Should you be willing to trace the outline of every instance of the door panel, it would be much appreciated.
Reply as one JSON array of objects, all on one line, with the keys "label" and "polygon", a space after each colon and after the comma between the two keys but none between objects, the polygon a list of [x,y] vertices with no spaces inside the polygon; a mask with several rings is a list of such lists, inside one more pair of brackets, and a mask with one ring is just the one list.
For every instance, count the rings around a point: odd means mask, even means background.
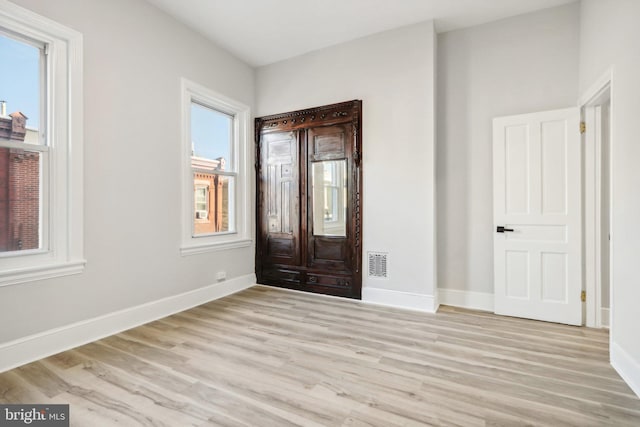
[{"label": "door panel", "polygon": [[344,289],[348,289],[351,285],[349,276],[324,275],[320,274],[310,273],[307,276],[307,281],[317,287]]},{"label": "door panel", "polygon": [[300,226],[299,203],[298,142],[297,132],[279,132],[269,134],[264,136],[264,144],[265,150],[262,151],[263,175],[260,181],[264,184],[260,190],[260,203],[264,208],[264,215],[260,218],[266,239],[265,256],[271,263],[290,265],[296,265],[300,263]]},{"label": "door panel", "polygon": [[351,133],[348,125],[336,125],[334,126],[319,127],[308,129],[308,136],[310,160],[315,161],[343,158],[347,155],[346,151],[350,141],[348,139]]},{"label": "door panel", "polygon": [[362,171],[360,166],[361,151],[360,130],[361,116],[361,100],[260,118],[256,119],[257,165],[257,219],[256,272],[259,283],[292,288],[360,299],[361,294],[360,200]]},{"label": "door panel", "polygon": [[580,295],[582,287],[581,252],[581,187],[580,183],[581,153],[579,130],[579,109],[561,110],[498,118],[494,120],[494,230],[504,226],[504,232],[496,232],[494,238],[495,312],[501,314],[579,325],[583,321]]},{"label": "door panel", "polygon": [[567,130],[565,121],[542,122],[541,150],[542,156],[541,162],[542,166],[542,215],[553,214],[566,214],[567,190],[567,138],[564,137]]},{"label": "door panel", "polygon": [[568,265],[566,253],[541,252],[542,288],[542,301],[549,302],[562,303],[567,300],[567,296],[566,292],[568,287],[567,278]]},{"label": "door panel", "polygon": [[351,269],[351,255],[349,250],[350,238],[353,234],[349,221],[350,207],[347,198],[347,194],[353,194],[353,189],[349,177],[350,164],[349,160],[352,135],[348,125],[342,124],[331,126],[316,127],[308,129],[308,170],[312,171],[308,184],[308,230],[308,266],[312,267],[343,270]]},{"label": "door panel", "polygon": [[504,167],[505,169],[506,212],[510,214],[525,214],[529,213],[530,189],[530,184],[528,170],[528,166],[530,162],[529,153],[529,128],[525,125],[509,126],[506,130]]},{"label": "door panel", "polygon": [[344,258],[348,255],[344,248],[344,245],[341,238],[333,238],[329,239],[325,238],[314,238],[314,258],[321,260],[333,262],[341,262],[344,266]]},{"label": "door panel", "polygon": [[530,294],[530,255],[528,251],[521,251],[507,250],[505,253],[505,267],[506,265],[505,280],[506,296],[509,298],[528,299]]}]

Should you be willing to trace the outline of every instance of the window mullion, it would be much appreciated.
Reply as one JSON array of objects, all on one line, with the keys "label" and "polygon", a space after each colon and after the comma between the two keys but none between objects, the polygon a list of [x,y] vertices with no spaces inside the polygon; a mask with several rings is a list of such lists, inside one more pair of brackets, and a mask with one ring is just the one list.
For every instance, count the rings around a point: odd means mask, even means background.
[{"label": "window mullion", "polygon": [[205,169],[192,168],[192,173],[195,174],[217,175],[224,176],[237,177],[237,172],[233,171],[224,171]]},{"label": "window mullion", "polygon": [[0,140],[0,148],[19,149],[19,150],[39,152],[42,153],[49,151],[49,147],[41,145],[22,143],[24,142],[17,142],[4,140]]}]

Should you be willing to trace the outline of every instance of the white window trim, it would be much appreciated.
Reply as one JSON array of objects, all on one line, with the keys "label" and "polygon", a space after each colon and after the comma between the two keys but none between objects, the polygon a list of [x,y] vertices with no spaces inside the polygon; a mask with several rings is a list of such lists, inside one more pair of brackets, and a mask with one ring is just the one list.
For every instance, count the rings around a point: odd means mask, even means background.
[{"label": "white window trim", "polygon": [[[250,188],[249,150],[250,124],[250,107],[238,102],[187,79],[181,78],[182,102],[182,240],[180,250],[182,256],[241,247],[248,247],[253,243],[250,224],[251,213]],[[230,232],[193,236],[194,198],[191,158],[192,145],[191,140],[191,105],[192,101],[233,116],[232,169],[235,173],[235,222],[236,228],[234,232]]]},{"label": "white window trim", "polygon": [[44,168],[48,182],[47,206],[49,213],[46,226],[48,237],[42,241],[49,243],[39,251],[28,251],[5,255],[0,258],[0,286],[9,285],[81,273],[86,263],[83,257],[83,142],[82,89],[83,85],[82,54],[83,37],[80,33],[5,0],[0,0],[0,26],[14,32],[45,43],[47,51],[46,100],[46,116],[41,117],[41,126],[47,133],[47,139],[50,155],[49,168]]}]

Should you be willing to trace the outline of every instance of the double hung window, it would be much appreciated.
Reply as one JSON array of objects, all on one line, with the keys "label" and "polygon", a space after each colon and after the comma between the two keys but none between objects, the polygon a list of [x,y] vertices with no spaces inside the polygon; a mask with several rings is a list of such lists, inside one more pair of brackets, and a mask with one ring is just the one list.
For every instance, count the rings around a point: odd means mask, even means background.
[{"label": "double hung window", "polygon": [[82,38],[79,33],[4,0],[0,5],[0,155],[0,286],[81,272],[84,267],[82,240]]},{"label": "double hung window", "polygon": [[248,107],[183,78],[182,86],[183,94],[183,163],[185,172],[183,186],[183,240],[182,251],[184,255],[229,247],[248,246],[251,241],[249,235],[249,201],[247,157],[247,150],[249,115]]}]

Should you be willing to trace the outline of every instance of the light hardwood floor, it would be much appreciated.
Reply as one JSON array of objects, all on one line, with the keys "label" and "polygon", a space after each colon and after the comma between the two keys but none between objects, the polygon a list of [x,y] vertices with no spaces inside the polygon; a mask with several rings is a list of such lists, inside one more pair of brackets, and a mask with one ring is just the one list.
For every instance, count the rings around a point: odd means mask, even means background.
[{"label": "light hardwood floor", "polygon": [[608,332],[497,316],[493,314],[443,307],[434,316],[264,287],[254,288],[84,346],[0,374],[0,403],[70,403],[72,426],[369,426],[538,426],[640,426],[640,401],[608,364]]}]

